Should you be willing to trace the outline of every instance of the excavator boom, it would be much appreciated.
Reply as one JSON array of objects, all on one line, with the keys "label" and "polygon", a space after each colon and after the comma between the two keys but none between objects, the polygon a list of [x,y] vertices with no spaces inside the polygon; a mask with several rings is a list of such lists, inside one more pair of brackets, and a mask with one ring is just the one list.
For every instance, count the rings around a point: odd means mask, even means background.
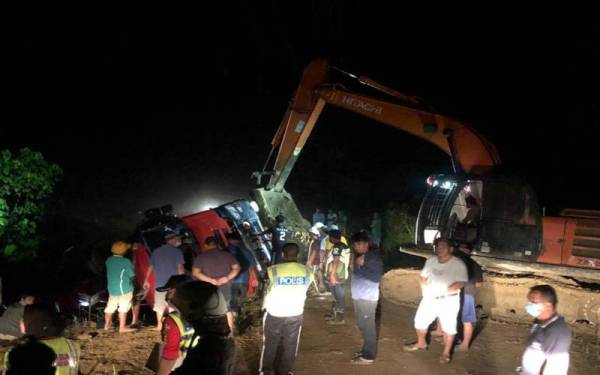
[{"label": "excavator boom", "polygon": [[366,77],[354,77],[362,84],[390,96],[394,100],[384,100],[350,91],[329,80],[329,66],[326,60],[314,60],[305,70],[299,86],[272,141],[272,154],[277,150],[277,155],[272,170],[268,171],[269,159],[262,170],[257,176],[270,175],[266,190],[282,191],[298,157],[326,104],[346,109],[384,124],[406,132],[430,142],[449,155],[456,173],[472,175],[484,175],[500,164],[500,158],[494,145],[473,129],[460,121],[433,111],[417,98],[397,92]]}]

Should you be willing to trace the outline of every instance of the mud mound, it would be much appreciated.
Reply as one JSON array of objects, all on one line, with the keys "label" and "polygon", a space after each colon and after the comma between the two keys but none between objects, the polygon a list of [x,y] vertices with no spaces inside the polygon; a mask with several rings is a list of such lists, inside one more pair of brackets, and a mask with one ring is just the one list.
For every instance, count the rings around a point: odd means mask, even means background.
[{"label": "mud mound", "polygon": [[[600,325],[600,292],[586,289],[572,285],[542,278],[526,277],[510,277],[485,273],[484,285],[478,289],[476,300],[477,304],[481,306],[483,313],[494,319],[522,323],[530,323],[531,319],[526,313],[523,307],[526,302],[526,296],[530,287],[539,284],[550,284],[557,290],[559,301],[558,310],[573,327],[596,335],[600,333],[598,329]],[[384,297],[397,304],[414,307],[420,302],[421,292],[419,284],[419,270],[409,269],[396,269],[388,272],[384,275],[381,289]]]}]

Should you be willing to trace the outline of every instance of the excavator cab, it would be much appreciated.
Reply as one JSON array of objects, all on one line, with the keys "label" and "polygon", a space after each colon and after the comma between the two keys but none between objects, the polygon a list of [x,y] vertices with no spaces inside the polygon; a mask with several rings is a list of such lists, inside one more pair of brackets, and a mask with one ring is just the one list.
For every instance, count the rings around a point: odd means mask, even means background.
[{"label": "excavator cab", "polygon": [[522,180],[511,178],[493,177],[466,179],[455,176],[440,176],[431,176],[428,180],[429,189],[421,205],[417,221],[416,242],[419,247],[431,247],[435,238],[442,236],[459,243],[470,243],[477,255],[525,261],[535,261],[541,251],[542,235],[542,224],[541,213],[533,189]]}]

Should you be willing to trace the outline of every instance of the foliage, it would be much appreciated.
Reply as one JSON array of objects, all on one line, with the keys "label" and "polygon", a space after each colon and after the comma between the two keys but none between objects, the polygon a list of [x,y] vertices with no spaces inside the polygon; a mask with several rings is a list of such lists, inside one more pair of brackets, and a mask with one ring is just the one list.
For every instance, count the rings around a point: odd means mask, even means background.
[{"label": "foliage", "polygon": [[44,159],[41,153],[24,148],[14,155],[8,150],[3,150],[0,154],[0,251],[4,256],[12,258],[21,258],[33,255],[39,244],[40,240],[38,225],[43,217],[45,210],[45,203],[54,190],[56,183],[63,173],[59,166]]},{"label": "foliage", "polygon": [[408,203],[391,203],[385,208],[383,215],[383,247],[388,252],[395,252],[401,244],[414,243],[415,237],[416,214],[413,214],[414,210]]}]

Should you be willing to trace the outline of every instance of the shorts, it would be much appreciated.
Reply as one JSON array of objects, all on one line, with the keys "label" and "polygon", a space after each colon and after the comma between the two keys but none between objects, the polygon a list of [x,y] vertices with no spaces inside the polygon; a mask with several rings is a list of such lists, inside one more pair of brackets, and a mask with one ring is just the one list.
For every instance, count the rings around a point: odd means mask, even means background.
[{"label": "shorts", "polygon": [[130,310],[133,296],[133,292],[131,292],[120,296],[110,295],[104,312],[108,314],[113,314],[118,309],[118,313],[126,313]]},{"label": "shorts", "polygon": [[457,319],[460,308],[460,296],[458,295],[437,299],[430,297],[423,298],[420,303],[414,319],[415,328],[418,330],[427,330],[430,324],[437,318],[439,318],[443,332],[449,335],[455,335],[457,332]]},{"label": "shorts", "polygon": [[475,301],[474,296],[468,294],[464,294],[462,304],[462,323],[476,323],[477,321]]},{"label": "shorts", "polygon": [[160,292],[156,290],[155,289],[153,311],[163,314],[168,307],[168,305],[166,301],[166,296],[167,292]]},{"label": "shorts", "polygon": [[231,305],[232,297],[232,292],[231,283],[226,284],[218,286],[218,288],[221,292],[225,300],[227,309],[228,312],[232,312],[232,303]]}]

